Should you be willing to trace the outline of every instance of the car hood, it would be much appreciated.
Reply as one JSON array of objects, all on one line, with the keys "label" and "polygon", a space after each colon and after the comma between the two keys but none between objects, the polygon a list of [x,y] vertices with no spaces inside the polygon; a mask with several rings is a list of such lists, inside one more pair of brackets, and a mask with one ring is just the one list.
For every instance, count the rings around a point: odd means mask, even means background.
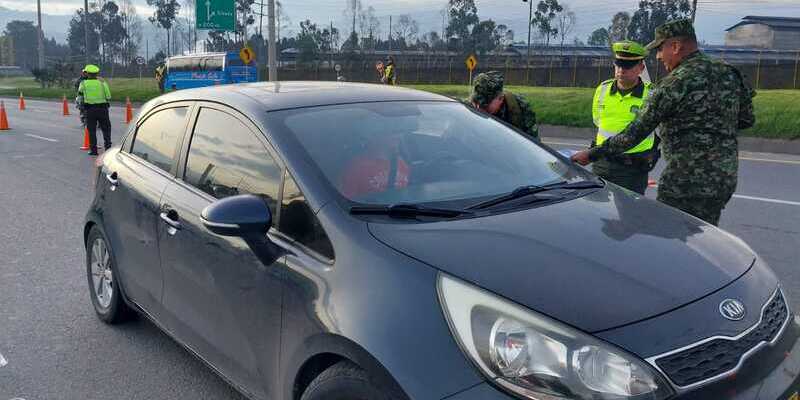
[{"label": "car hood", "polygon": [[525,306],[588,332],[602,331],[645,319],[674,309],[703,297],[727,285],[745,273],[755,259],[753,251],[738,238],[677,210],[617,188],[609,187],[577,199],[541,207],[475,218],[425,223],[369,223],[369,228],[375,238],[398,251]]}]

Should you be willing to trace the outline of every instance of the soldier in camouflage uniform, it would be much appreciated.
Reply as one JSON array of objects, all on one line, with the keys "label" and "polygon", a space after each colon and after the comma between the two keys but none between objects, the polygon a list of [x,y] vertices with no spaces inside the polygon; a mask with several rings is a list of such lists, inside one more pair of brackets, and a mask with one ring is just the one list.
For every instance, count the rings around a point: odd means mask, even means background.
[{"label": "soldier in camouflage uniform", "polygon": [[535,140],[539,140],[538,128],[536,124],[536,116],[527,100],[521,96],[508,92],[503,92],[503,75],[496,71],[490,71],[476,76],[473,82],[473,91],[469,99],[470,104],[514,126]]},{"label": "soldier in camouflage uniform", "polygon": [[662,61],[670,74],[660,81],[645,103],[639,115],[623,132],[604,142],[601,146],[572,155],[573,161],[585,165],[607,155],[620,154],[638,143],[661,123],[662,151],[667,164],[659,183],[657,199],[717,226],[722,211],[737,187],[738,153],[737,131],[754,125],[752,98],[756,94],[746,84],[738,70],[722,62],[711,59],[698,50],[694,30],[690,20],[669,21],[655,30],[655,40],[646,46],[649,50],[658,49],[657,58]]}]

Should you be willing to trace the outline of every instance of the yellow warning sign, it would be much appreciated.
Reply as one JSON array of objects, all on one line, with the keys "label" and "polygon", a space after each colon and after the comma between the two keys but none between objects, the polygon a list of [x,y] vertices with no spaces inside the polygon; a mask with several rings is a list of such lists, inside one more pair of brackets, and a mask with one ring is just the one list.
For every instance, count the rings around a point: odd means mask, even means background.
[{"label": "yellow warning sign", "polygon": [[470,55],[465,61],[466,67],[471,71],[475,70],[474,69],[477,65],[477,60],[475,56],[476,55]]},{"label": "yellow warning sign", "polygon": [[255,57],[255,53],[254,52],[251,48],[247,47],[243,47],[240,51],[239,54],[241,59],[245,65],[249,64]]}]

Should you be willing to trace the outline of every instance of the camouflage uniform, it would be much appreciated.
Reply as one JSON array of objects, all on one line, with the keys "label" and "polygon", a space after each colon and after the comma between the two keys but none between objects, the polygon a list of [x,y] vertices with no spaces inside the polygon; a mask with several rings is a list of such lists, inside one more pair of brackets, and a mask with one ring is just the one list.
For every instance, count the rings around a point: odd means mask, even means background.
[{"label": "camouflage uniform", "polygon": [[539,136],[535,113],[529,103],[524,97],[508,92],[503,92],[503,83],[504,79],[502,73],[495,71],[490,71],[476,76],[473,82],[474,89],[469,99],[469,103],[476,103],[482,106],[486,106],[499,95],[502,93],[505,97],[505,101],[500,109],[494,116],[514,126],[535,140],[539,141]]},{"label": "camouflage uniform", "polygon": [[[683,59],[679,65],[657,85],[645,103],[638,117],[622,132],[590,151],[589,158],[593,161],[605,156],[622,153],[638,143],[661,123],[662,151],[667,164],[659,183],[658,200],[717,225],[722,210],[733,194],[737,184],[738,152],[737,131],[754,125],[752,98],[755,94],[745,83],[738,70],[722,62],[713,60],[698,51]],[[689,20],[677,20],[661,26],[656,30],[656,40],[648,48],[658,47],[666,39],[673,37],[694,37],[694,30]]]}]

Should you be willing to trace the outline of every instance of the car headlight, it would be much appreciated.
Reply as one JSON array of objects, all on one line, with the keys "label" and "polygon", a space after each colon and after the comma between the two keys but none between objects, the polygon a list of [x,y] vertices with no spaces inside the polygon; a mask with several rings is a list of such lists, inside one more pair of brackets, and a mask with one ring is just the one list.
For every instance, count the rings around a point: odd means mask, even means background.
[{"label": "car headlight", "polygon": [[486,376],[505,389],[524,398],[539,400],[574,399],[611,400],[636,399],[659,400],[669,397],[674,393],[662,376],[642,360],[612,345],[457,279],[440,274],[438,285],[440,301],[453,333],[465,352]]}]

